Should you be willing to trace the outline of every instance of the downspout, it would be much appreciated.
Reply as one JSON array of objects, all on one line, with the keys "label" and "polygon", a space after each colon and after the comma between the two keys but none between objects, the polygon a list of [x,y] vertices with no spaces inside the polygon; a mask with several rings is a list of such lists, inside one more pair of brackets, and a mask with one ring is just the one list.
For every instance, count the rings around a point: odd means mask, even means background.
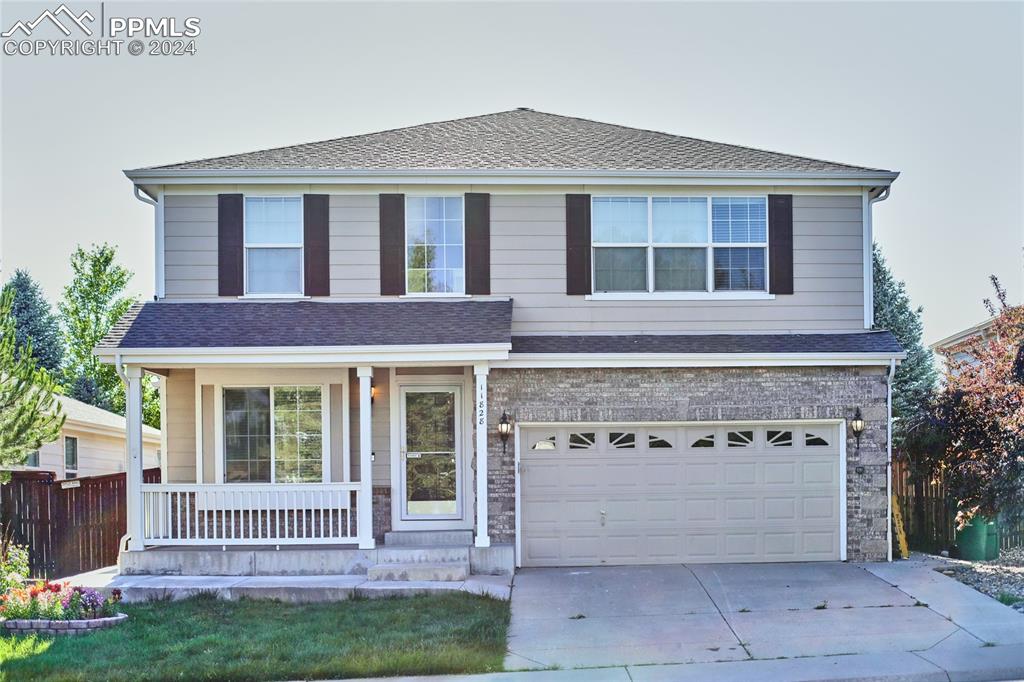
[{"label": "downspout", "polygon": [[164,243],[163,194],[161,190],[155,198],[145,192],[138,184],[133,184],[134,196],[140,201],[154,208],[154,299],[164,298]]},{"label": "downspout", "polygon": [[891,563],[893,559],[892,546],[892,430],[892,387],[896,366],[896,359],[891,359],[887,377],[887,495],[887,560]]}]

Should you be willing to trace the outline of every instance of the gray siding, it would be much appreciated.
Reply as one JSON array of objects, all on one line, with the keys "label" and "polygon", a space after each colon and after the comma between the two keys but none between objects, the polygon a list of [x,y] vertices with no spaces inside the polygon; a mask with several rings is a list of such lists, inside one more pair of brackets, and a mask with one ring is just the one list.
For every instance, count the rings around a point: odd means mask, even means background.
[{"label": "gray siding", "polygon": [[514,298],[513,333],[550,332],[669,332],[818,330],[855,330],[863,328],[862,232],[861,197],[794,195],[794,294],[761,301],[598,301],[565,295],[565,204],[563,195],[493,195],[492,200],[492,293]]},{"label": "gray siding", "polygon": [[[492,294],[514,298],[513,332],[517,333],[603,332],[817,331],[856,330],[863,329],[863,221],[860,195],[794,195],[794,294],[770,300],[627,301],[589,300],[565,295],[565,209],[564,194],[492,194],[491,247]],[[207,298],[217,296],[216,196],[168,195],[165,200],[166,293],[168,298]],[[378,195],[330,195],[330,271],[332,296],[342,298],[379,297],[379,254]]]},{"label": "gray siding", "polygon": [[165,294],[167,298],[201,298],[216,297],[218,289],[217,195],[166,195],[164,201],[164,247],[165,269]]}]

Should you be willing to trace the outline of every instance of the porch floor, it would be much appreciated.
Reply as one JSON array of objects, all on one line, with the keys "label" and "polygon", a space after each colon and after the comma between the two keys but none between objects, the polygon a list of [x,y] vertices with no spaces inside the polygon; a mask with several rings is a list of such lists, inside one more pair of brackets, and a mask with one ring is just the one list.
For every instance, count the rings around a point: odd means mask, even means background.
[{"label": "porch floor", "polygon": [[398,596],[453,591],[462,591],[504,599],[510,599],[512,576],[472,575],[463,581],[371,581],[364,575],[244,576],[130,575],[119,575],[117,566],[113,566],[64,578],[73,584],[93,588],[108,595],[114,588],[121,589],[124,601],[135,602],[156,599],[182,599],[203,594],[212,594],[221,599],[274,599],[295,603],[342,601],[355,597],[369,598]]}]

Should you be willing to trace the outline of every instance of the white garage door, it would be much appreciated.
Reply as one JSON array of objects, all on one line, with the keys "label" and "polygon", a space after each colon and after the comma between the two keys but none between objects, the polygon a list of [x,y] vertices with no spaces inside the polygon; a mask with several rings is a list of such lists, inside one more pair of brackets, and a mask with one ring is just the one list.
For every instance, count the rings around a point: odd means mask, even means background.
[{"label": "white garage door", "polygon": [[838,560],[840,556],[840,439],[837,425],[749,424],[648,427],[585,425],[523,428],[521,449],[522,561],[523,566],[566,566],[703,562],[753,562]]}]

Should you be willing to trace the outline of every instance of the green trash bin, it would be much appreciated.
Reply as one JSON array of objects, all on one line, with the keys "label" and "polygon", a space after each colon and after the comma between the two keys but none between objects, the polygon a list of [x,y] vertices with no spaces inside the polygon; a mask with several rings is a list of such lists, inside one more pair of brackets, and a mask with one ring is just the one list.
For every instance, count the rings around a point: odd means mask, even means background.
[{"label": "green trash bin", "polygon": [[1000,542],[999,524],[995,521],[988,523],[987,528],[985,552],[985,560],[990,561],[998,559]]},{"label": "green trash bin", "polygon": [[[957,532],[956,541],[960,551],[960,555],[962,559],[977,561],[985,560],[989,530],[989,526],[995,524],[984,517],[975,516],[968,526]],[[995,546],[998,551],[998,541]]]}]

